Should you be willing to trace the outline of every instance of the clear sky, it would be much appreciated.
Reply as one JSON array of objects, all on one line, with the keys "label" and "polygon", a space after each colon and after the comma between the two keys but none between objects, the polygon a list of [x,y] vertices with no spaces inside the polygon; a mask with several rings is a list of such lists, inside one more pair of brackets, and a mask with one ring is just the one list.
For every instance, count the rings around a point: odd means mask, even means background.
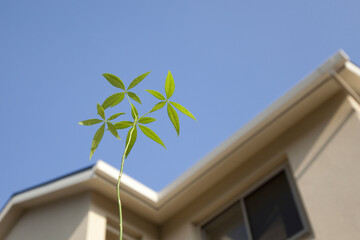
[{"label": "clear sky", "polygon": [[[118,141],[107,132],[90,163],[89,155],[92,138],[97,128],[77,125],[79,121],[96,117],[96,104],[101,102],[109,95],[118,91],[101,76],[106,72],[116,74],[127,84],[139,74],[152,71],[150,75],[134,89],[141,99],[149,104],[137,105],[141,114],[157,102],[145,89],[154,89],[164,93],[164,84],[167,72],[171,70],[175,80],[176,88],[173,100],[187,107],[197,117],[198,123],[180,113],[180,138],[176,133],[167,117],[166,111],[160,111],[153,115],[158,121],[150,125],[166,144],[167,150],[140,134],[136,144],[125,164],[125,173],[157,191],[169,184],[243,126],[307,75],[340,48],[344,49],[355,63],[360,63],[360,2],[356,0],[248,1],[179,0],[167,1],[96,1],[2,0],[0,4],[0,106],[1,110],[0,127],[0,207],[4,205],[13,193],[85,167],[101,159],[118,168],[125,141]],[[110,111],[128,111],[127,105],[123,104]],[[121,116],[118,120],[128,120],[130,116]],[[119,134],[124,138],[124,131]]]}]

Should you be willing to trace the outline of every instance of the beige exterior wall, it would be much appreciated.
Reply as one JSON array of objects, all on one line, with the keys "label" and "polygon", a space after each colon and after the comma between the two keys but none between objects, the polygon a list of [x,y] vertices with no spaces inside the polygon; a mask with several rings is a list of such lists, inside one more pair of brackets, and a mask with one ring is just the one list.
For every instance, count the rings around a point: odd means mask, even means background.
[{"label": "beige exterior wall", "polygon": [[[360,149],[359,145],[360,139],[360,123],[358,115],[351,106],[344,94],[338,94],[303,119],[299,119],[297,124],[228,175],[220,181],[168,221],[164,225],[161,229],[161,240],[190,240],[201,239],[200,226],[237,199],[249,189],[260,181],[274,170],[285,163],[291,168],[305,208],[305,214],[308,218],[312,230],[307,238],[322,239],[355,239],[360,231],[360,213],[356,208],[360,201]],[[227,161],[242,157],[234,152]]]},{"label": "beige exterior wall", "polygon": [[319,120],[307,119],[303,121],[303,125],[299,126],[299,130],[310,124],[318,123],[312,128],[313,130],[302,133],[300,137],[295,140],[288,150],[290,162],[294,170],[294,174],[312,225],[316,239],[354,239],[358,238],[360,230],[360,212],[358,208],[360,201],[360,123],[358,115],[351,107],[348,100],[346,98],[339,107],[332,110],[330,104],[323,107],[322,111],[317,112],[311,117]]},{"label": "beige exterior wall", "polygon": [[70,198],[60,199],[57,201],[32,208],[24,212],[24,213],[10,231],[5,238],[5,240],[17,240],[21,239],[32,240],[43,240],[47,239],[58,240],[69,239],[73,240],[82,239],[86,239],[87,227],[87,223],[88,219],[87,216],[90,203],[90,194],[80,194]]},{"label": "beige exterior wall", "polygon": [[[61,240],[65,239],[76,240],[109,240],[118,239],[118,209],[116,203],[95,193],[87,193],[79,194],[71,197],[62,199],[26,210],[6,236],[4,240],[16,240],[20,239],[33,240]],[[159,240],[159,228],[153,224],[124,207],[123,211],[124,227],[124,240]]]},{"label": "beige exterior wall", "polygon": [[[159,230],[158,226],[143,218],[139,216],[133,212],[129,210],[124,205],[123,210],[124,234],[126,238],[124,240],[140,239],[143,240],[156,240],[160,239],[159,234]],[[91,198],[91,211],[96,214],[105,218],[107,223],[106,228],[106,240],[118,239],[118,208],[117,203],[106,198],[96,193],[92,193]]]}]

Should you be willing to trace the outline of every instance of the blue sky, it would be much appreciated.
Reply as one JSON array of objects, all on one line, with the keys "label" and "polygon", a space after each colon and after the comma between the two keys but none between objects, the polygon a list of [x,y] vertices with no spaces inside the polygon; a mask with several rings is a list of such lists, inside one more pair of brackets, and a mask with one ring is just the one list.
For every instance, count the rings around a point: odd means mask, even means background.
[{"label": "blue sky", "polygon": [[[106,72],[116,74],[127,84],[138,75],[150,71],[150,75],[134,89],[145,104],[137,108],[142,114],[157,102],[145,89],[153,89],[164,93],[164,83],[168,69],[173,73],[176,86],[173,100],[187,107],[198,118],[197,123],[184,115],[180,115],[181,132],[178,138],[164,110],[153,115],[158,121],[150,125],[166,144],[167,150],[140,134],[136,144],[125,164],[125,173],[156,190],[161,190],[248,122],[297,83],[340,48],[344,49],[355,63],[360,63],[360,2],[347,0],[259,1],[214,1],[210,0],[184,1],[44,1],[16,1],[2,0],[0,4],[0,71],[1,76],[0,99],[1,114],[0,155],[0,206],[4,205],[13,193],[90,165],[101,159],[118,168],[125,141],[118,141],[107,132],[90,163],[89,156],[91,141],[97,127],[78,126],[79,121],[96,117],[96,103],[101,103],[108,95],[118,92],[101,75]],[[122,104],[109,112],[128,111],[127,104]],[[128,120],[130,116],[124,116],[118,120]],[[124,139],[124,132],[120,130],[120,136]]]}]

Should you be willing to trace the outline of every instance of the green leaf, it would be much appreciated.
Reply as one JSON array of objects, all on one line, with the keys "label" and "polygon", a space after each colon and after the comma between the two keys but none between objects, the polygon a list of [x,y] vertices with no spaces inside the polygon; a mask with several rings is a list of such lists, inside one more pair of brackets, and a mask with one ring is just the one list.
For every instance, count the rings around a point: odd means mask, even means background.
[{"label": "green leaf", "polygon": [[168,103],[167,108],[168,115],[172,123],[173,124],[178,136],[179,136],[180,127],[179,120],[178,116],[174,108],[169,104]]},{"label": "green leaf", "polygon": [[112,103],[111,107],[113,107],[117,105],[124,99],[125,95],[125,93],[120,93],[118,98],[117,99],[117,100]]},{"label": "green leaf", "polygon": [[89,126],[103,122],[103,120],[97,119],[87,119],[89,120],[80,121],[79,123],[80,125]]},{"label": "green leaf", "polygon": [[[137,128],[135,124],[135,126],[131,128],[128,132],[126,142],[125,149],[128,144],[129,144],[128,148],[126,150],[126,159],[134,145],[137,138]],[[132,131],[131,137],[130,139],[130,134]]]},{"label": "green leaf", "polygon": [[110,96],[106,99],[105,100],[102,105],[103,108],[106,109],[109,107],[112,107],[118,104],[123,100],[125,95],[123,94],[125,93],[117,93],[115,94],[114,94]]},{"label": "green leaf", "polygon": [[160,138],[159,138],[157,134],[156,134],[149,128],[145,126],[139,125],[139,127],[144,134],[148,137],[154,141],[158,143],[164,147],[166,149],[165,145],[164,144]]},{"label": "green leaf", "polygon": [[121,79],[118,77],[112,74],[108,73],[104,73],[103,75],[107,80],[108,82],[114,86],[122,89],[125,90],[125,87]]},{"label": "green leaf", "polygon": [[120,122],[119,122],[115,124],[114,125],[115,128],[118,129],[125,129],[132,126],[133,124],[133,122],[129,121],[122,121]]},{"label": "green leaf", "polygon": [[108,117],[108,121],[116,119],[118,116],[125,114],[125,113],[120,112],[122,113],[117,113],[113,115],[109,118]]},{"label": "green leaf", "polygon": [[135,93],[131,92],[127,92],[130,98],[131,98],[137,102],[141,104],[142,104],[141,100],[140,99]]},{"label": "green leaf", "polygon": [[153,90],[144,90],[146,91],[153,95],[155,97],[161,100],[166,100],[166,99],[160,92]]},{"label": "green leaf", "polygon": [[97,104],[97,108],[98,114],[99,115],[105,120],[105,113],[103,107],[100,106],[100,104]]},{"label": "green leaf", "polygon": [[175,83],[172,75],[170,71],[168,71],[168,73],[165,84],[165,89],[166,95],[168,99],[173,95],[175,88]]},{"label": "green leaf", "polygon": [[142,81],[150,72],[148,72],[146,73],[141,75],[135,78],[130,84],[128,88],[129,89],[133,88],[134,87]]},{"label": "green leaf", "polygon": [[157,103],[152,109],[150,112],[150,113],[158,110],[164,107],[166,103],[167,102],[162,102],[164,101]]},{"label": "green leaf", "polygon": [[91,147],[90,156],[90,161],[92,157],[100,142],[104,134],[105,128],[105,122],[97,131],[94,136]]},{"label": "green leaf", "polygon": [[138,122],[144,124],[146,124],[156,121],[156,119],[149,117],[143,117],[139,119]]},{"label": "green leaf", "polygon": [[109,130],[117,139],[121,140],[116,129],[112,123],[108,122],[107,121],[107,125]]},{"label": "green leaf", "polygon": [[196,121],[197,121],[196,119],[191,112],[181,105],[177,103],[173,102],[170,101],[171,104],[180,111],[188,116],[192,118]]},{"label": "green leaf", "polygon": [[131,106],[131,113],[134,120],[137,118],[138,118],[138,112],[134,105],[131,103],[130,102]]}]

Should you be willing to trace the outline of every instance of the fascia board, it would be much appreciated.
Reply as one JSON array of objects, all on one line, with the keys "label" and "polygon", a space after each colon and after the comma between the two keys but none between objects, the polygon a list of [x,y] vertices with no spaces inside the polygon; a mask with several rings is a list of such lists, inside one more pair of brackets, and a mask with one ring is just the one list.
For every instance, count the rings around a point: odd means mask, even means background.
[{"label": "fascia board", "polygon": [[[336,71],[342,68],[349,58],[341,49],[334,56],[330,58],[287,93],[269,107],[223,143],[206,156],[173,182],[161,191],[159,193],[159,205],[160,207],[166,204],[180,194],[190,187],[196,188],[196,182],[199,182],[199,179],[205,177],[209,171],[213,166],[218,165],[228,153],[232,151],[244,142],[251,136],[255,134],[268,125],[269,122],[274,121],[280,113],[291,106],[295,102],[304,97],[322,81],[326,78],[330,79],[330,73],[332,70]],[[171,212],[171,208],[176,208],[178,204],[172,204],[175,206],[169,208]],[[217,169],[218,174],[222,169]],[[202,185],[201,188],[206,187]]]},{"label": "fascia board", "polygon": [[[127,175],[123,173],[121,180],[121,188],[125,189],[132,192],[136,196],[147,202],[153,206],[156,207],[158,200],[158,196],[157,192],[156,192],[145,185]],[[96,164],[94,168],[95,174],[102,177],[106,179],[112,183],[116,186],[119,174],[119,170],[108,164],[100,160]]]}]

